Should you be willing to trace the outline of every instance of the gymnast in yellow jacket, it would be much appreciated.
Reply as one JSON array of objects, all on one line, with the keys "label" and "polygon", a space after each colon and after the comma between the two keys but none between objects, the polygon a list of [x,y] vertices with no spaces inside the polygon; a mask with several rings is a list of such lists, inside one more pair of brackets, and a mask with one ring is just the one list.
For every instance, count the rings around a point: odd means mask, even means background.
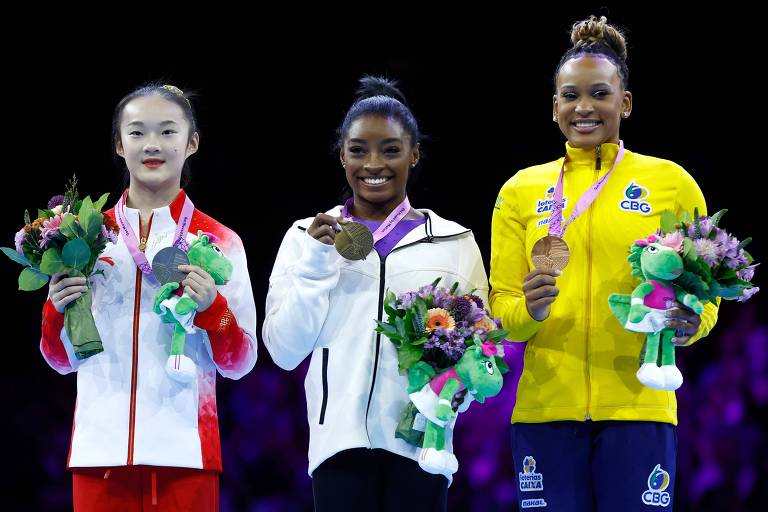
[{"label": "gymnast in yellow jacket", "polygon": [[[613,292],[630,294],[637,283],[626,260],[632,241],[644,238],[659,228],[659,216],[664,209],[706,212],[705,198],[693,178],[678,164],[625,149],[619,137],[620,122],[630,116],[633,98],[627,87],[626,47],[623,35],[603,19],[590,18],[573,26],[572,48],[563,56],[557,70],[552,116],[567,139],[563,158],[519,171],[503,185],[493,211],[490,302],[494,315],[500,317],[510,339],[528,341],[513,416],[513,448],[518,478],[519,507],[546,507],[551,510],[652,510],[654,505],[671,507],[675,473],[677,408],[674,392],[659,391],[643,386],[635,376],[644,335],[625,330],[609,310],[608,297]],[[549,233],[550,217],[562,169],[563,223],[571,217],[578,201],[610,172],[596,198],[567,227],[562,236],[570,249],[570,259],[563,271],[534,269],[531,254],[534,244]],[[688,345],[707,335],[716,321],[717,306],[709,303],[701,316],[679,306],[669,311],[668,325],[678,330],[675,345]]]}]

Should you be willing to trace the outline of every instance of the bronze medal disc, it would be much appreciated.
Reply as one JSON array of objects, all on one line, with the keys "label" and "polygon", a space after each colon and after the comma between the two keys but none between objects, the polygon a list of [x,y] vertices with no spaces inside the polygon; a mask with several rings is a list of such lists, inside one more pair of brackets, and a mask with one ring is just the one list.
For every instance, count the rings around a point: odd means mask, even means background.
[{"label": "bronze medal disc", "polygon": [[346,259],[351,260],[359,260],[363,259],[373,250],[374,242],[373,235],[369,228],[363,224],[356,222],[348,222],[343,224],[339,223],[341,230],[335,235],[335,248],[340,255]]},{"label": "bronze medal disc", "polygon": [[535,268],[551,270],[555,269],[562,271],[566,266],[569,260],[570,252],[566,242],[560,237],[550,235],[542,238],[535,243],[531,252],[532,261]]}]

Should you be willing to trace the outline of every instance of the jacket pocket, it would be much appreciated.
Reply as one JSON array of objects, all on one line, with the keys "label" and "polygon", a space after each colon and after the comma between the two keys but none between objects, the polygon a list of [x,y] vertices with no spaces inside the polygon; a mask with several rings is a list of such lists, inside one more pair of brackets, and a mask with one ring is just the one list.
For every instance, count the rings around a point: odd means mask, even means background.
[{"label": "jacket pocket", "polygon": [[323,352],[322,361],[322,387],[323,389],[321,409],[320,413],[319,422],[320,425],[324,424],[326,410],[328,399],[328,370],[329,348],[322,348]]}]

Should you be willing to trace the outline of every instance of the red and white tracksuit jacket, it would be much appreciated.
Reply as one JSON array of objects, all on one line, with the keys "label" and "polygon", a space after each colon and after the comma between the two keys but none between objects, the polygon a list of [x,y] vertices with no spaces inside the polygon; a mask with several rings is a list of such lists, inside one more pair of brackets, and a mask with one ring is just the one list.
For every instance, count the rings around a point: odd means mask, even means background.
[{"label": "red and white tracksuit jacket", "polygon": [[[173,325],[164,323],[153,311],[153,300],[159,286],[145,279],[135,264],[121,234],[117,243],[108,245],[97,265],[105,274],[92,276],[93,313],[105,350],[81,362],[75,358],[64,328],[64,315],[58,313],[49,299],[43,310],[41,351],[49,365],[61,374],[77,371],[77,397],[68,467],[143,465],[183,467],[222,471],[215,391],[216,371],[229,378],[238,379],[250,371],[257,360],[256,311],[242,242],[234,232],[195,208],[187,241],[195,240],[198,230],[214,234],[218,239],[217,244],[233,263],[234,270],[230,281],[219,288],[219,293],[213,304],[195,317],[196,333],[187,335],[184,353],[198,365],[198,380],[183,385],[168,377],[165,371],[173,330]],[[185,198],[182,190],[169,206],[153,210],[148,233],[140,233],[139,210],[125,207],[125,215],[137,236],[147,237],[145,254],[150,262],[160,249],[170,246]],[[114,209],[106,212],[114,219]]]}]

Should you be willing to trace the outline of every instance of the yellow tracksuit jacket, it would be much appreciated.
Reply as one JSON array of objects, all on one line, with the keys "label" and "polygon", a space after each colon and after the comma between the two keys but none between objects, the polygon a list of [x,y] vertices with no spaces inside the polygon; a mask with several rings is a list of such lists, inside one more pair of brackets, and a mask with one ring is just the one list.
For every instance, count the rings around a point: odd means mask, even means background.
[{"label": "yellow tracksuit jacket", "polygon": [[[675,163],[625,150],[625,157],[615,169],[595,202],[567,228],[564,238],[571,250],[571,259],[557,283],[560,291],[548,318],[541,322],[532,319],[526,309],[522,286],[523,278],[533,268],[530,257],[533,243],[547,235],[552,195],[564,158],[521,170],[503,185],[495,205],[492,224],[491,285],[490,304],[494,315],[501,318],[510,339],[528,342],[512,421],[530,423],[566,420],[631,420],[656,421],[677,424],[675,392],[658,391],[642,386],[634,376],[639,366],[638,357],[646,335],[625,330],[609,309],[608,296],[612,293],[630,294],[639,281],[631,276],[631,268],[626,259],[630,247],[636,239],[644,238],[659,229],[661,212],[668,209],[677,213],[684,209],[693,214],[694,207],[706,215],[705,199],[693,178]],[[569,158],[564,177],[564,219],[568,219],[579,197],[611,168],[618,152],[618,144],[603,144],[600,148],[600,171],[597,162],[598,148],[575,148],[565,144]],[[707,335],[717,320],[717,304],[706,304],[698,333],[690,343]]]}]

